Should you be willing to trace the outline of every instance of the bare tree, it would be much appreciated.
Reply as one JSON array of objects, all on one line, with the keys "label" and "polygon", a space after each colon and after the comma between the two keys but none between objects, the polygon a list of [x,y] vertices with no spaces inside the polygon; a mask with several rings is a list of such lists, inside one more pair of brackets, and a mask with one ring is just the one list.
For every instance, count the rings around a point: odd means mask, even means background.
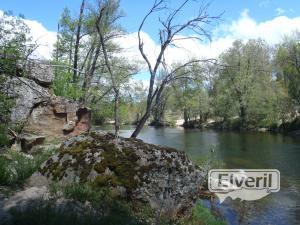
[{"label": "bare tree", "polygon": [[[191,39],[202,40],[203,37],[210,39],[210,35],[205,28],[206,25],[219,18],[219,16],[213,17],[208,15],[207,10],[208,4],[201,3],[200,5],[198,14],[194,17],[181,24],[175,22],[181,12],[189,3],[198,1],[186,0],[175,9],[171,9],[166,6],[166,0],[155,0],[155,1],[152,7],[143,19],[139,27],[138,32],[139,50],[147,65],[150,76],[146,110],[144,114],[137,124],[136,128],[130,137],[137,137],[149,117],[154,106],[160,97],[165,87],[175,80],[188,78],[190,74],[177,73],[180,69],[195,65],[206,60],[191,60],[182,64],[178,65],[171,69],[168,69],[165,60],[165,51],[170,46],[175,45],[175,42],[185,39]],[[154,64],[151,62],[144,49],[144,44],[141,33],[146,21],[150,16],[159,11],[164,11],[167,16],[164,18],[158,18],[161,26],[159,30],[160,50],[157,56]],[[164,68],[168,72],[164,78],[160,83],[155,85],[155,81],[160,68]],[[178,37],[181,33],[187,31],[194,34],[184,38]]]},{"label": "bare tree", "polygon": [[80,12],[79,19],[77,24],[76,39],[74,49],[74,54],[73,69],[74,67],[73,74],[73,82],[75,83],[77,79],[78,60],[79,46],[79,45],[81,37],[81,31],[83,16],[85,1],[86,0],[82,0],[81,6],[80,8]]},{"label": "bare tree", "polygon": [[[118,13],[118,1],[109,1],[101,7],[99,3],[100,11],[96,21],[96,27],[99,37],[99,42],[102,49],[103,56],[106,69],[109,76],[114,94],[114,112],[115,134],[116,139],[119,135],[120,123],[119,115],[120,95],[120,89],[123,82],[132,75],[137,73],[137,69],[135,65],[131,65],[126,63],[119,62],[123,60],[108,53],[108,49],[111,44],[112,39],[121,35],[121,33],[118,29],[114,28],[114,24],[122,15]],[[109,19],[106,17],[110,12],[111,14]]]}]

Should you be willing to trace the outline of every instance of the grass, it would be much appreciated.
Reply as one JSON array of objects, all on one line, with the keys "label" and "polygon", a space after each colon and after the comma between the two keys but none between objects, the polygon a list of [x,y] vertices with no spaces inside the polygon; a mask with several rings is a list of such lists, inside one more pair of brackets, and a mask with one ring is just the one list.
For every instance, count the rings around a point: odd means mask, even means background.
[{"label": "grass", "polygon": [[57,183],[53,183],[50,187],[50,191],[52,195],[58,198],[60,197],[64,197],[68,199],[72,199],[83,203],[87,201],[92,202],[96,202],[99,200],[103,200],[108,191],[108,190],[104,189],[98,190],[94,190],[91,185],[90,185],[86,183],[77,183],[65,185],[62,185]]},{"label": "grass", "polygon": [[73,203],[66,204],[64,207],[57,207],[55,200],[48,200],[44,201],[36,200],[30,203],[32,204],[24,210],[15,209],[11,211],[12,216],[11,220],[7,221],[5,225],[67,225],[123,225],[127,224],[136,225],[142,225],[142,223],[135,218],[129,215],[122,213],[119,211],[110,211],[107,213],[97,212],[87,209],[83,211],[79,212]]},{"label": "grass", "polygon": [[9,150],[4,154],[0,154],[0,185],[3,186],[10,186],[10,187],[22,185],[26,179],[30,177],[34,172],[38,170],[42,163],[48,159],[50,155],[54,154],[55,150],[45,152],[34,156],[25,154],[14,150]]},{"label": "grass", "polygon": [[[38,224],[45,225],[92,225],[146,225],[147,223],[137,216],[136,216],[130,203],[113,197],[112,193],[108,189],[94,190],[90,184],[80,184],[64,185],[54,184],[50,186],[50,191],[54,197],[52,200],[36,200],[30,203],[30,207],[22,208],[15,208],[11,210],[12,217],[10,221],[7,221],[6,225],[36,225]],[[62,197],[71,200],[62,207],[57,205],[56,199],[62,198]],[[91,204],[86,204],[87,201]]]}]

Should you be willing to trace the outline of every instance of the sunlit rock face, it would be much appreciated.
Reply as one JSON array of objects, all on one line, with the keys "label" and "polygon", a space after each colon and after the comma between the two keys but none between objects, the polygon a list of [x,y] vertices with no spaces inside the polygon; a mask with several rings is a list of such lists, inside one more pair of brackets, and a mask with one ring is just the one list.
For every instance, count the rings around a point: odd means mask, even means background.
[{"label": "sunlit rock face", "polygon": [[90,110],[86,108],[79,106],[78,102],[70,100],[60,97],[56,97],[52,96],[51,100],[49,102],[43,103],[32,109],[32,111],[23,129],[23,133],[35,133],[47,137],[48,140],[54,139],[58,139],[63,140],[64,138],[80,134],[89,130],[91,125],[90,118]]},{"label": "sunlit rock face", "polygon": [[136,139],[120,138],[116,141],[113,134],[94,133],[88,134],[83,134],[71,138],[63,143],[59,153],[48,159],[42,166],[38,175],[45,177],[50,181],[54,181],[63,183],[82,182],[89,182],[96,188],[109,187],[119,196],[136,202],[145,203],[149,203],[152,208],[159,209],[169,217],[175,217],[187,213],[199,195],[199,188],[204,181],[204,172],[194,165],[188,158],[185,153],[170,148],[147,144],[140,140]]},{"label": "sunlit rock face", "polygon": [[54,79],[54,74],[52,66],[47,63],[38,63],[31,61],[27,63],[25,69],[25,76],[27,75],[29,79],[33,80],[40,85],[46,87],[48,87],[53,83]]}]

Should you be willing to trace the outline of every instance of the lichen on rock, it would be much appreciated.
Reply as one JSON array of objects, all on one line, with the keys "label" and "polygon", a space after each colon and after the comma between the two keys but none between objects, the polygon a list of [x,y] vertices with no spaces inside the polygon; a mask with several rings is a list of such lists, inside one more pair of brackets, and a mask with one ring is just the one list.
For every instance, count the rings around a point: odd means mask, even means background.
[{"label": "lichen on rock", "polygon": [[87,133],[73,137],[63,143],[59,153],[48,159],[41,167],[39,172],[49,180],[63,183],[82,182],[90,182],[96,188],[109,187],[115,190],[122,190],[121,197],[125,192],[125,197],[130,200],[149,203],[152,208],[157,209],[162,208],[163,212],[176,216],[190,209],[198,195],[198,190],[203,181],[204,173],[189,160],[185,153],[174,149],[145,143],[137,139],[121,138],[116,142],[114,135],[94,132],[89,134]]}]

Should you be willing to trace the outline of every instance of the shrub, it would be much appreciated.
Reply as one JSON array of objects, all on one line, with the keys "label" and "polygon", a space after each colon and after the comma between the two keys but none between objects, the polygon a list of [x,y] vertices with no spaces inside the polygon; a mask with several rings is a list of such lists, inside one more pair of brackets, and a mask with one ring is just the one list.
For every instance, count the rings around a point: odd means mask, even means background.
[{"label": "shrub", "polygon": [[0,185],[9,186],[13,186],[20,185],[36,171],[46,159],[56,151],[54,150],[50,151],[34,156],[24,154],[24,153],[13,150],[9,150],[7,153],[0,155]]},{"label": "shrub", "polygon": [[227,224],[223,221],[214,217],[212,213],[199,202],[193,209],[192,214],[190,217],[184,218],[181,220],[180,220],[178,224],[183,225],[225,225]]}]

